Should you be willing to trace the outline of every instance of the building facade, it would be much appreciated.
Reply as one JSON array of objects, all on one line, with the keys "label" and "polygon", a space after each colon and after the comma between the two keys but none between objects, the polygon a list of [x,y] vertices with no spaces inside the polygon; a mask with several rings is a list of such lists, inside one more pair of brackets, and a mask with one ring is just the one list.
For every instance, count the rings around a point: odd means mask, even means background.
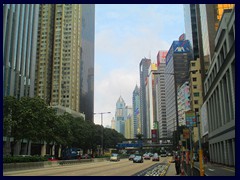
[{"label": "building facade", "polygon": [[134,90],[133,93],[132,97],[133,113],[133,137],[136,137],[137,134],[141,132],[140,114],[140,90],[138,86],[136,85]]},{"label": "building facade", "polygon": [[125,122],[125,135],[124,133],[125,138],[134,138],[133,134],[134,130],[133,132],[134,129],[133,124],[133,108],[130,106],[126,106],[126,114],[127,114]]},{"label": "building facade", "polygon": [[216,33],[214,54],[209,69],[209,71],[205,80],[204,85],[206,101],[205,101],[207,108],[208,132],[209,148],[210,158],[212,162],[219,163],[231,166],[235,166],[235,108],[235,7],[233,10],[225,11],[219,24],[218,32]]},{"label": "building facade", "polygon": [[144,137],[147,137],[147,126],[146,109],[146,94],[145,81],[148,75],[148,70],[151,64],[151,60],[146,58],[143,58],[140,63],[139,67],[140,77],[140,110],[141,128],[141,135],[142,133]]},{"label": "building facade", "polygon": [[178,108],[179,126],[183,126],[186,125],[185,112],[189,111],[191,109],[190,104],[190,97],[189,86],[189,82],[187,81],[183,83],[178,89]]},{"label": "building facade", "polygon": [[39,5],[35,4],[4,4],[3,7],[3,96],[14,96],[19,99],[24,96],[34,97],[34,94],[35,66],[36,62],[36,58],[38,26],[38,19]]},{"label": "building facade", "polygon": [[167,131],[166,112],[165,91],[165,76],[164,72],[165,72],[166,61],[165,57],[166,58],[167,51],[159,51],[157,57],[157,70],[156,72],[160,74],[155,75],[156,96],[156,116],[158,124],[158,137],[161,138],[166,138],[167,136]]},{"label": "building facade", "polygon": [[181,86],[184,82],[188,81],[189,75],[189,66],[190,60],[194,59],[193,58],[191,46],[189,41],[187,40],[183,40],[181,41],[173,41],[173,42],[166,56],[165,78],[165,83],[166,105],[166,113],[168,137],[172,137],[173,133],[177,128],[178,124],[178,116],[177,95],[177,88]]},{"label": "building facade", "polygon": [[116,104],[115,120],[116,122],[116,131],[124,135],[125,133],[125,122],[126,118],[125,117],[126,111],[125,107],[126,105],[122,97],[120,96]]},{"label": "building facade", "polygon": [[151,138],[151,133],[153,129],[157,129],[156,108],[156,87],[154,83],[154,81],[155,75],[152,73],[157,71],[157,64],[152,63],[150,67],[149,68],[148,72],[148,76],[146,79],[145,85],[146,91],[146,117],[147,123],[146,121],[147,128],[147,132],[146,136],[147,138]]},{"label": "building facade", "polygon": [[[38,38],[36,71],[35,88],[35,94],[44,99],[46,103],[52,106],[62,106],[78,112],[84,113],[87,120],[92,120],[93,112],[93,101],[94,59],[94,6],[90,6],[77,4],[42,4],[39,11]],[[82,106],[87,107],[88,111],[81,109]]]},{"label": "building facade", "polygon": [[196,60],[199,56],[198,39],[197,22],[198,24],[196,13],[196,5],[194,4],[185,4],[183,5],[184,9],[184,20],[185,26],[186,40],[187,38],[190,42],[193,50],[193,59]]}]

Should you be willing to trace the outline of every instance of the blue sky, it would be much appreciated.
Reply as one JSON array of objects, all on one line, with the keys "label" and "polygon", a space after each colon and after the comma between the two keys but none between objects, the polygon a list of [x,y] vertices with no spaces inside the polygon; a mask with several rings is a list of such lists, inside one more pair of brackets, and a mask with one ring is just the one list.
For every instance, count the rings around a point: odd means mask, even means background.
[{"label": "blue sky", "polygon": [[[95,4],[95,77],[94,112],[111,112],[111,114],[104,115],[104,125],[111,125],[111,120],[115,115],[116,103],[121,94],[126,104],[132,106],[132,93],[137,83],[139,87],[139,63],[143,57],[151,58],[152,62],[156,62],[156,58],[158,50],[167,50],[170,48],[172,41],[177,40],[180,35],[185,31],[184,27],[183,6],[182,4],[148,4],[99,4]],[[101,124],[100,115],[95,115],[94,119],[94,123]]]}]

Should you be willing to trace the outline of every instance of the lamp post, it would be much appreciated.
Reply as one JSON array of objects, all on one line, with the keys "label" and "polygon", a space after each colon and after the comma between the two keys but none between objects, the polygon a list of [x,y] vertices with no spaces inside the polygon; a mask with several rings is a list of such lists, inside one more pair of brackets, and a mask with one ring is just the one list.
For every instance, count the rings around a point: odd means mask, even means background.
[{"label": "lamp post", "polygon": [[177,126],[176,130],[177,134],[177,143],[179,143],[180,136],[179,133],[179,125],[178,112],[177,93],[177,89],[176,78],[176,74],[174,73],[167,73],[157,72],[153,72],[154,76],[156,74],[162,74],[173,75],[174,77],[174,83],[175,97],[175,102],[176,116],[176,122]]},{"label": "lamp post", "polygon": [[199,119],[199,115],[196,111],[196,118],[198,130],[198,134],[199,148],[199,164],[200,172],[200,176],[204,176],[204,172],[205,174],[204,169],[203,156],[203,152],[201,144],[201,140],[200,125]]},{"label": "lamp post", "polygon": [[99,113],[94,113],[94,115],[97,114],[101,114],[101,124],[102,128],[101,139],[101,153],[103,156],[103,149],[104,151],[103,144],[103,128],[104,130],[103,125],[103,114],[108,114],[112,112],[101,112]]}]

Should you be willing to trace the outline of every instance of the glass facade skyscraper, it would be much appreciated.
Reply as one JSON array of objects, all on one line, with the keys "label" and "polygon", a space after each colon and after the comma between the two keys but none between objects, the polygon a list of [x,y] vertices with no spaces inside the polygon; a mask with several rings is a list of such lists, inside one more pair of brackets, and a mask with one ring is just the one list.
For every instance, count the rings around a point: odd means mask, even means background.
[{"label": "glass facade skyscraper", "polygon": [[139,70],[140,74],[140,110],[141,128],[141,132],[145,138],[146,136],[147,138],[147,116],[146,107],[147,109],[146,102],[146,94],[145,81],[148,75],[148,70],[151,64],[151,60],[146,58],[143,58],[140,63],[139,67],[140,71]]},{"label": "glass facade skyscraper", "polygon": [[165,82],[166,106],[167,131],[168,137],[172,137],[174,129],[175,130],[176,130],[178,123],[178,119],[177,98],[177,88],[181,86],[184,82],[188,81],[189,77],[189,64],[193,57],[191,48],[190,43],[188,40],[184,40],[180,41],[173,41],[173,42],[166,56],[165,78]]},{"label": "glass facade skyscraper", "polygon": [[37,33],[38,17],[39,5],[35,4],[4,4],[3,7],[3,96],[14,96],[18,98],[23,96],[27,96],[34,97],[34,87],[35,71],[36,55]]}]

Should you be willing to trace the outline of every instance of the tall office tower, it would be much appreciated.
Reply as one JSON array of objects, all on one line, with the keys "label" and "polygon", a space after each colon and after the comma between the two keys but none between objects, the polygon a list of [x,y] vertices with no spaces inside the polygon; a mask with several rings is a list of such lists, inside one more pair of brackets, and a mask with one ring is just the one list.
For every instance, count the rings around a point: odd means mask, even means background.
[{"label": "tall office tower", "polygon": [[167,136],[167,131],[166,112],[165,91],[165,76],[164,72],[165,72],[166,61],[165,57],[166,58],[167,51],[159,51],[157,55],[157,73],[161,73],[156,75],[155,76],[156,95],[156,116],[158,123],[158,134],[159,138],[166,138]]},{"label": "tall office tower", "polygon": [[126,121],[125,117],[126,111],[125,107],[126,105],[122,97],[120,96],[116,104],[115,121],[116,119],[116,130],[120,133],[124,135],[125,133],[125,119]]},{"label": "tall office tower", "polygon": [[179,126],[186,125],[186,121],[185,114],[187,111],[191,110],[190,103],[190,96],[189,87],[189,83],[187,80],[186,82],[182,84],[183,85],[178,88],[178,108]]},{"label": "tall office tower", "polygon": [[156,88],[154,84],[155,76],[153,73],[154,72],[156,72],[157,68],[157,64],[154,63],[153,62],[149,68],[148,72],[148,76],[146,79],[145,85],[146,89],[146,108],[147,132],[147,138],[151,138],[152,136],[152,130],[156,130],[157,129],[156,112]]},{"label": "tall office tower", "polygon": [[35,4],[3,4],[3,96],[15,96],[16,98],[20,98],[24,96],[28,96],[33,97],[34,95],[35,63],[36,63],[37,36],[38,18],[39,5]]},{"label": "tall office tower", "polygon": [[82,4],[82,20],[81,49],[80,54],[81,52],[80,71],[80,103],[79,108],[80,106],[79,112],[81,112],[85,114],[86,120],[93,122],[93,117],[94,111],[93,113],[94,105],[94,55],[95,33],[95,5],[93,4]]},{"label": "tall office tower", "polygon": [[134,90],[133,93],[132,97],[133,113],[133,137],[137,137],[135,136],[142,131],[139,130],[141,130],[140,115],[140,90],[138,86],[136,85]]},{"label": "tall office tower", "polygon": [[185,4],[183,5],[184,9],[184,16],[185,28],[186,40],[187,38],[190,42],[193,50],[193,59],[196,60],[199,56],[198,39],[197,23],[196,12],[196,5],[194,4]]},{"label": "tall office tower", "polygon": [[191,46],[189,41],[187,40],[183,40],[179,41],[173,41],[173,42],[166,56],[165,78],[165,82],[166,104],[166,113],[168,137],[172,137],[173,133],[173,131],[177,129],[178,123],[178,116],[177,95],[177,88],[183,84],[184,82],[188,81],[189,75],[189,66],[190,60],[194,59],[193,58]]},{"label": "tall office tower", "polygon": [[214,40],[224,9],[231,9],[236,5],[232,4],[198,4],[200,5],[196,5],[197,25],[198,30],[198,34],[199,48],[203,49],[199,49],[201,65],[201,69],[203,73],[203,81],[205,78],[205,72],[207,72],[208,68],[211,63],[213,56],[215,47],[214,42]]},{"label": "tall office tower", "polygon": [[133,108],[131,106],[127,106],[125,107],[126,111],[125,109],[126,114],[125,121],[125,130],[124,134],[125,138],[134,138],[133,135]]},{"label": "tall office tower", "polygon": [[[93,75],[94,57],[92,41],[94,41],[94,22],[94,6],[92,7],[93,11],[90,11],[87,5],[84,5],[85,9],[83,11],[83,5],[75,4],[44,4],[40,6],[39,15],[37,59],[35,90],[36,94],[45,100],[45,102],[52,106],[59,106],[67,108],[74,111],[84,113],[87,120],[92,120],[93,110]],[[88,111],[84,111],[79,107],[84,106],[88,107]]]},{"label": "tall office tower", "polygon": [[145,138],[146,136],[147,138],[147,127],[146,110],[146,96],[145,81],[148,75],[148,70],[151,64],[151,60],[146,58],[143,58],[140,63],[139,67],[140,75],[140,110],[141,128],[141,132]]},{"label": "tall office tower", "polygon": [[[235,27],[235,8],[231,11],[225,11],[220,22],[218,30],[215,39],[215,53],[212,60],[207,76],[204,83],[205,93],[206,91],[205,98],[206,98],[204,103],[207,110],[207,114],[205,114],[205,119],[207,119],[207,123],[203,121],[202,125],[203,132],[200,134],[204,135],[208,131],[209,153],[210,151],[211,162],[218,163],[230,166],[235,166],[236,161],[235,156],[236,151],[235,150],[236,145],[235,144],[235,124],[236,120],[235,111],[235,101],[236,103],[235,94],[236,94],[235,89],[235,38],[236,34]],[[208,129],[203,126],[206,124],[208,124]]]},{"label": "tall office tower", "polygon": [[116,122],[114,118],[114,116],[111,121],[111,129],[117,130],[116,129]]}]

